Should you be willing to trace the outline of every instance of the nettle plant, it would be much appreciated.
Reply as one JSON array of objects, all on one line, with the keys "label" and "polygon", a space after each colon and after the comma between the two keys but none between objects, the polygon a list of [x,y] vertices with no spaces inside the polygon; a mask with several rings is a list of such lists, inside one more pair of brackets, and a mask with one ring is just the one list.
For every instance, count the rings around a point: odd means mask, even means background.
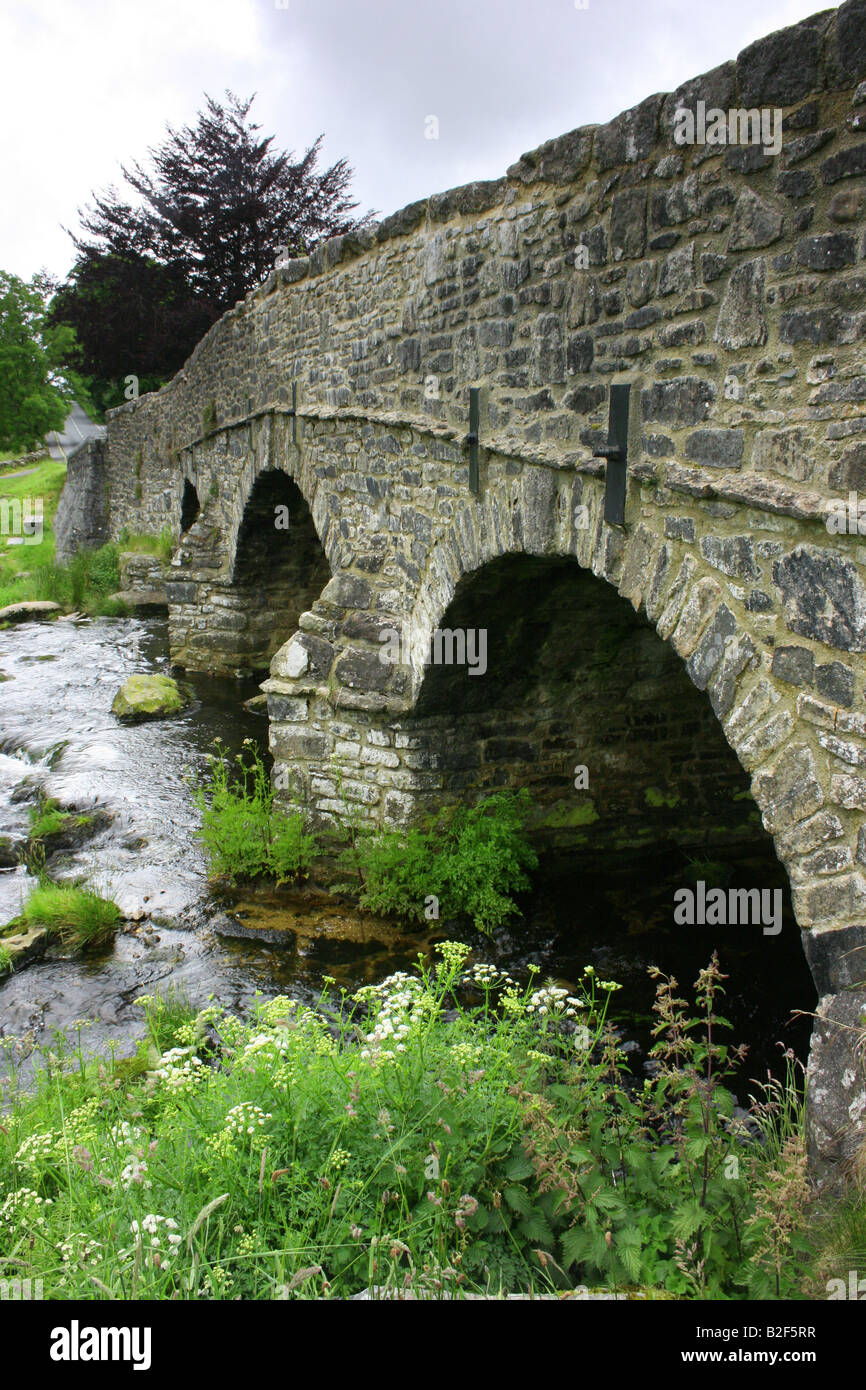
[{"label": "nettle plant", "polygon": [[604,1029],[599,1053],[584,1068],[569,1067],[559,1081],[527,1103],[527,1147],[544,1193],[553,1194],[558,1218],[569,1219],[559,1241],[562,1264],[615,1286],[649,1285],[685,1297],[795,1296],[805,1276],[803,1257],[810,1246],[797,1229],[804,1199],[802,1101],[790,1051],[785,1086],[770,1079],[748,1114],[737,1115],[735,1095],[724,1085],[746,1053],[719,1040],[729,1023],[716,1011],[724,977],[716,953],[695,982],[696,1014],[689,1016],[687,1001],[676,995],[677,981],[653,967],[648,973],[657,980],[652,1077],[638,1083],[628,1072],[615,1031]]}]

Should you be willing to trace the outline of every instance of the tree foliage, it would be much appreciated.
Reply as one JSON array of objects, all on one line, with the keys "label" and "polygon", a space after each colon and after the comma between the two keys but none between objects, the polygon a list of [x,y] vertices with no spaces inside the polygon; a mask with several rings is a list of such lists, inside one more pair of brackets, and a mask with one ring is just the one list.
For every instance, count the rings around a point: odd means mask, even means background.
[{"label": "tree foliage", "polygon": [[45,301],[51,285],[44,275],[37,275],[28,283],[9,273],[0,272],[0,449],[35,449],[49,431],[62,429],[68,409],[69,387],[57,371],[58,356],[69,350],[70,335],[49,330],[45,322]]},{"label": "tree foliage", "polygon": [[212,307],[189,291],[180,266],[164,266],[151,258],[128,252],[85,255],[78,261],[67,284],[59,289],[51,305],[51,321],[74,332],[74,346],[67,359],[88,379],[95,407],[101,411],[123,403],[125,377],[135,375],[140,393],[157,389],[180,369],[195,344],[216,319]]},{"label": "tree foliage", "polygon": [[263,137],[249,114],[254,97],[242,100],[229,91],[223,104],[208,96],[195,124],[178,130],[169,126],[163,143],[148,151],[149,161],[122,167],[127,196],[110,187],[79,213],[82,231],[73,237],[77,262],[51,309],[53,320],[74,326],[79,347],[75,366],[103,382],[96,392],[103,406],[123,400],[123,378],[138,375],[141,389],[149,389],[174,375],[209,325],[265,278],[282,246],[295,256],[306,254],[319,240],[366,224],[370,217],[356,219],[349,189],[352,172],[345,158],[320,171],[321,134],[300,158],[273,148],[274,136]]}]

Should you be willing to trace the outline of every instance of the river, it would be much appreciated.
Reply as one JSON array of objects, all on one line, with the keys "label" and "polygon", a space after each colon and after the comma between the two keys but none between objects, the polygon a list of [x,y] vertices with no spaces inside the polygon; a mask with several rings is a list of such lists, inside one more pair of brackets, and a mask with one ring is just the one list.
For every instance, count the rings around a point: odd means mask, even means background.
[{"label": "river", "polygon": [[[109,712],[114,694],[129,674],[170,671],[165,619],[99,618],[26,624],[0,632],[0,780],[0,836],[22,841],[37,791],[84,810],[99,807],[110,813],[111,822],[52,871],[55,877],[85,877],[129,914],[144,911],[144,921],[126,923],[111,947],[93,956],[68,958],[58,948],[0,983],[0,1036],[41,1042],[87,1018],[87,1050],[129,1052],[144,1030],[138,996],[173,986],[201,1008],[212,998],[240,1013],[248,1009],[256,993],[286,992],[309,1002],[320,995],[323,974],[350,988],[376,981],[394,969],[407,969],[436,934],[413,936],[385,923],[371,923],[338,902],[299,910],[263,900],[247,907],[262,922],[290,928],[280,948],[220,937],[210,925],[220,907],[209,894],[188,775],[202,776],[215,737],[237,750],[246,736],[267,744],[267,722],[242,707],[257,687],[199,677],[188,678],[194,699],[180,717],[122,727]],[[684,856],[673,851],[639,863],[550,863],[522,905],[523,913],[489,943],[467,928],[462,934],[482,959],[493,961],[525,981],[530,962],[561,983],[573,983],[587,963],[624,986],[615,999],[625,1035],[639,1062],[648,1045],[653,991],[646,967],[656,963],[688,987],[716,945],[729,978],[725,1012],[735,1025],[731,1040],[751,1045],[744,1080],[777,1068],[780,1040],[805,1057],[809,1020],[790,1021],[791,1010],[813,1010],[816,997],[801,950],[784,874],[769,843],[757,840],[753,849],[726,864],[729,880],[784,888],[785,914],[781,937],[764,938],[759,928],[682,928],[673,926],[673,891],[684,879]],[[0,923],[16,915],[32,881],[22,866],[0,871]]]}]

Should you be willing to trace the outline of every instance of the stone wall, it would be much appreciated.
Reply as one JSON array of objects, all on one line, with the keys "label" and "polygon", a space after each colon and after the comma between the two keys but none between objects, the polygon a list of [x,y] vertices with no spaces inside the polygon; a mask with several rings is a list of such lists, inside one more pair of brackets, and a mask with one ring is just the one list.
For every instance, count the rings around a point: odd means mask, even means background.
[{"label": "stone wall", "polygon": [[[196,486],[202,513],[177,552],[170,594],[174,648],[199,669],[243,668],[267,655],[258,635],[230,618],[239,539],[259,475],[277,470],[293,480],[321,544],[315,563],[333,575],[312,603],[296,571],[279,599],[297,629],[273,656],[267,689],[278,784],[324,817],[334,809],[336,786],[373,820],[406,818],[458,771],[441,763],[454,721],[434,728],[420,706],[431,639],[466,577],[511,555],[570,560],[614,587],[675,651],[724,730],[791,880],[793,902],[819,986],[834,991],[842,958],[861,981],[866,973],[866,714],[866,555],[858,534],[831,534],[826,524],[830,503],[866,486],[866,0],[853,0],[764,40],[670,95],[653,95],[605,126],[579,128],[521,157],[502,178],[422,199],[365,233],[334,239],[277,272],[216,324],[167,388],[111,413],[108,448],[112,531],[178,529],[185,481]],[[777,155],[751,143],[678,145],[677,111],[778,109],[784,121]],[[602,521],[604,463],[592,455],[606,439],[609,384],[631,383],[629,478],[624,531]],[[480,493],[469,492],[468,390],[482,390]],[[406,631],[406,660],[383,664],[380,638],[395,624]],[[581,676],[558,714],[577,718]],[[471,758],[485,741],[477,725],[462,753]],[[863,1134],[866,1087],[851,1129]]]},{"label": "stone wall", "polygon": [[56,560],[65,564],[77,550],[97,548],[109,539],[109,484],[105,442],[101,439],[92,439],[85,442],[69,456],[67,464],[67,480],[58,503],[53,522]]}]

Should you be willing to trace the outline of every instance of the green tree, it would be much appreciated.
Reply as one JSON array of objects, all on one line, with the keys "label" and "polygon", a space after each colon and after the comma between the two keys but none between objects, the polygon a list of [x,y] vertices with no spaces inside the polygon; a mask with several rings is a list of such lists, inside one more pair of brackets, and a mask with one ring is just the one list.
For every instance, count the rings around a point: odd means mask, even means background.
[{"label": "green tree", "polygon": [[319,240],[367,225],[372,214],[357,220],[349,191],[352,171],[344,158],[322,171],[318,167],[322,136],[299,158],[272,148],[274,136],[262,138],[249,113],[254,97],[242,101],[229,91],[223,104],[208,96],[195,124],[177,131],[169,126],[163,143],[149,152],[149,163],[121,170],[131,193],[125,198],[111,187],[80,212],[82,233],[74,238],[77,262],[51,308],[52,321],[74,326],[79,349],[73,365],[93,378],[93,395],[103,406],[121,403],[125,376],[135,374],[141,391],[161,384],[178,370],[211,324],[265,278],[282,247],[296,257],[307,253]]},{"label": "green tree", "polygon": [[67,355],[71,349],[70,334],[59,334],[45,324],[46,301],[52,285],[46,276],[38,274],[28,283],[11,274],[0,271],[0,449],[31,449],[37,447],[49,431],[63,428],[71,397],[70,382],[58,371],[58,356]]},{"label": "green tree", "polygon": [[67,283],[59,288],[50,306],[50,319],[58,334],[69,334],[65,363],[86,378],[91,399],[99,413],[125,402],[125,377],[137,376],[139,393],[158,389],[179,370],[194,345],[217,317],[212,306],[189,291],[180,265],[167,266],[135,251],[81,255]]}]

